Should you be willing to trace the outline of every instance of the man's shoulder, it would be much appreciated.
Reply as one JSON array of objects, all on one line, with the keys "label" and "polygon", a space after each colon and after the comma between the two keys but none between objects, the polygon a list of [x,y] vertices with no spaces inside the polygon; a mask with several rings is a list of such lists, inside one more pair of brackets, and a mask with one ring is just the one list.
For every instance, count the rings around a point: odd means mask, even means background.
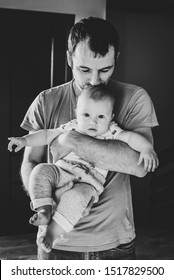
[{"label": "man's shoulder", "polygon": [[108,86],[113,93],[118,103],[120,102],[122,107],[123,105],[123,103],[128,103],[131,101],[133,103],[137,101],[142,99],[144,100],[148,100],[149,98],[149,96],[145,89],[140,86],[134,84],[119,82],[121,81],[110,80],[108,84]]},{"label": "man's shoulder", "polygon": [[68,82],[63,84],[47,89],[43,90],[40,94],[41,96],[45,98],[49,98],[49,99],[51,98],[65,96],[65,94],[70,92],[72,89],[72,81],[70,81]]},{"label": "man's shoulder", "polygon": [[113,89],[116,93],[118,92],[119,94],[119,92],[123,94],[132,94],[141,90],[145,90],[143,88],[139,86],[134,84],[126,83],[114,80],[110,80],[108,84],[108,86],[112,91]]}]

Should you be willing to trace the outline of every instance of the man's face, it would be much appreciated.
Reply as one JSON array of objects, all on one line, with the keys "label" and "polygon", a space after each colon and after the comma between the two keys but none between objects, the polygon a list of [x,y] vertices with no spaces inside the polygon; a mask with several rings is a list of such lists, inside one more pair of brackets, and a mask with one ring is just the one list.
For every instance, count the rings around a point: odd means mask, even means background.
[{"label": "man's face", "polygon": [[92,85],[107,84],[114,70],[115,64],[115,57],[114,48],[112,47],[111,46],[108,52],[104,57],[100,56],[94,57],[94,54],[89,48],[86,42],[80,42],[77,46],[74,53],[73,54],[68,60],[71,67],[72,68],[73,76],[75,80],[77,87],[81,90],[87,85]]}]

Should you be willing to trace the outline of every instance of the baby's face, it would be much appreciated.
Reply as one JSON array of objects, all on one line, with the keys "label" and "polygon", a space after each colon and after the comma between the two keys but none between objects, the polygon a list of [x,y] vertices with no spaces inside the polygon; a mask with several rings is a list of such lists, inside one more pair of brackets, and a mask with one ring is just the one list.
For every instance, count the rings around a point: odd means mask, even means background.
[{"label": "baby's face", "polygon": [[109,124],[112,119],[112,112],[113,108],[112,101],[108,98],[107,98],[103,100],[94,100],[89,97],[85,95],[83,95],[83,96],[79,98],[76,111],[79,130],[88,135],[94,137],[99,136],[107,132]]}]

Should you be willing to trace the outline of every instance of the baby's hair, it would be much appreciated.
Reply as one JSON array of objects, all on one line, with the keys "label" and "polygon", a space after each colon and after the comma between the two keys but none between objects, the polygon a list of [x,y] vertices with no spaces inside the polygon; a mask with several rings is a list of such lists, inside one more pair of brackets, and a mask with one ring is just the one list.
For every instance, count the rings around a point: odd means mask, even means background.
[{"label": "baby's hair", "polygon": [[108,88],[108,87],[103,84],[99,84],[101,85],[93,85],[95,86],[90,85],[86,86],[81,93],[80,96],[83,96],[83,94],[87,94],[89,97],[90,98],[96,101],[104,100],[109,98],[110,99],[114,109],[115,100],[114,95]]}]

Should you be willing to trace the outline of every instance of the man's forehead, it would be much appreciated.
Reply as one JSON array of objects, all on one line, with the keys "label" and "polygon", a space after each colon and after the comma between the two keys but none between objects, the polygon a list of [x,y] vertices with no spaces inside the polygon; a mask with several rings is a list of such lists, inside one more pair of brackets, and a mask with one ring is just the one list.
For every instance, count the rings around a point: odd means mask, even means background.
[{"label": "man's forehead", "polygon": [[114,52],[114,47],[111,46],[109,49],[108,53],[104,56],[99,55],[99,53],[96,57],[96,54],[90,50],[89,46],[84,42],[79,42],[77,46],[73,55],[74,58],[82,62],[88,62],[90,60],[92,61],[97,60],[102,61],[106,61],[114,59],[115,51]]}]

